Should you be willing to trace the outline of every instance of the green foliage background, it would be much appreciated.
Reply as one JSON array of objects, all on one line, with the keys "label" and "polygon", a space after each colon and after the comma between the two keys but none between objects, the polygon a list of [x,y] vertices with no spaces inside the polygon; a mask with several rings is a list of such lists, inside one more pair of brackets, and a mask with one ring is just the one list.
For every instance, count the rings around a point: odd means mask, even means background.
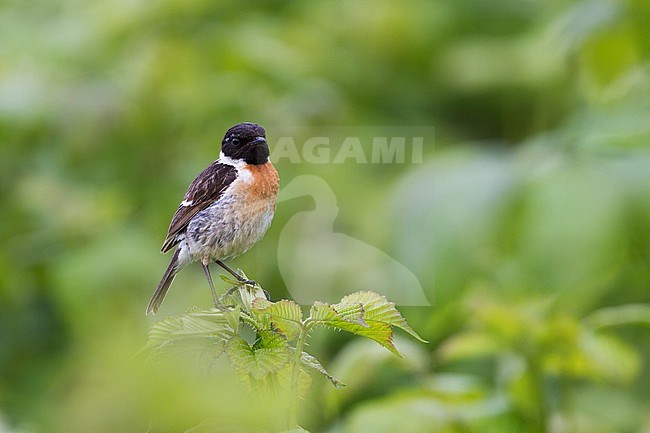
[{"label": "green foliage background", "polygon": [[[336,229],[379,247],[411,269],[419,278],[433,307],[399,308],[429,345],[398,339],[402,360],[375,344],[325,332],[316,334],[310,349],[347,388],[337,389],[317,378],[301,423],[313,432],[641,432],[650,429],[650,19],[650,3],[644,0],[526,1],[437,0],[433,1],[226,2],[202,0],[33,0],[5,0],[0,11],[0,432],[51,432],[184,431],[200,424],[228,421],[230,431],[252,431],[275,417],[273,401],[256,401],[245,394],[225,364],[208,369],[194,357],[149,364],[140,352],[153,319],[143,316],[147,300],[168,260],[157,252],[172,213],[190,179],[216,156],[221,135],[233,123],[249,119],[267,126],[269,137],[284,126],[435,125],[437,146],[426,148],[423,164],[363,165],[277,164],[284,184],[300,174],[317,173],[333,185],[339,203]],[[277,269],[276,246],[282,226],[296,211],[309,209],[309,201],[293,201],[280,205],[274,225],[255,251],[235,261],[277,298],[288,296]],[[209,306],[210,296],[199,268],[181,274],[160,314],[175,314],[192,305]]]}]

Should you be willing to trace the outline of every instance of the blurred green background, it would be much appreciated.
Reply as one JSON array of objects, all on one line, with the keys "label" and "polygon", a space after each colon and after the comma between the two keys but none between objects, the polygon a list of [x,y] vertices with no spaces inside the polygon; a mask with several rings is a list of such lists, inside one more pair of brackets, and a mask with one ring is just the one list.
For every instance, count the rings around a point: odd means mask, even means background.
[{"label": "blurred green background", "polygon": [[[241,120],[264,124],[272,143],[275,130],[297,126],[435,126],[437,145],[425,147],[423,164],[277,164],[284,185],[298,175],[315,173],[330,182],[340,207],[335,229],[382,249],[416,273],[433,307],[399,308],[429,345],[401,338],[396,342],[407,358],[399,359],[373,343],[323,331],[316,334],[309,349],[348,387],[339,390],[317,378],[300,423],[312,432],[649,432],[650,424],[650,3],[646,0],[542,0],[330,1],[326,2],[171,0],[4,0],[0,10],[0,432],[181,432],[201,424],[230,423],[223,431],[252,431],[273,416],[273,404],[250,401],[223,364],[207,370],[186,359],[151,365],[140,352],[153,319],[144,315],[145,306],[169,260],[158,252],[172,214],[191,179],[216,156],[223,131]],[[277,298],[287,296],[275,255],[282,225],[296,213],[314,205],[306,198],[280,203],[272,229],[254,251],[232,262],[260,281]],[[211,298],[199,265],[180,273],[160,314],[164,317],[193,305],[208,306]]]}]

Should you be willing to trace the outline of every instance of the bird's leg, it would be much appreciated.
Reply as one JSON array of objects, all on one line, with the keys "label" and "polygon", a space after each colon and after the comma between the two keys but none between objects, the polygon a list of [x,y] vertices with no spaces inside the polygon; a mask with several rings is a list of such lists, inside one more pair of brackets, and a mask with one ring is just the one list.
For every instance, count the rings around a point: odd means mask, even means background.
[{"label": "bird's leg", "polygon": [[246,284],[254,286],[258,284],[253,280],[246,279],[242,277],[242,276],[238,274],[226,265],[220,260],[215,260],[216,263],[228,272],[233,276],[240,282]]},{"label": "bird's leg", "polygon": [[219,305],[219,302],[214,286],[209,269],[209,259],[202,259],[201,262],[207,279],[210,287],[213,299],[215,306]]}]

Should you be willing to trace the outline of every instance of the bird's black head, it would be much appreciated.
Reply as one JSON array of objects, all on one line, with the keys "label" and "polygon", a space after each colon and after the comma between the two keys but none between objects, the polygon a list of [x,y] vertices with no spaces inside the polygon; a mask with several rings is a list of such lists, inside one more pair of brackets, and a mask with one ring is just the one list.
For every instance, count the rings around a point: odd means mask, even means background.
[{"label": "bird's black head", "polygon": [[245,122],[247,123],[240,123],[230,128],[226,133],[222,142],[222,151],[224,155],[235,160],[242,159],[248,164],[259,165],[268,162],[268,158],[270,153],[265,134],[264,128],[257,124]]}]

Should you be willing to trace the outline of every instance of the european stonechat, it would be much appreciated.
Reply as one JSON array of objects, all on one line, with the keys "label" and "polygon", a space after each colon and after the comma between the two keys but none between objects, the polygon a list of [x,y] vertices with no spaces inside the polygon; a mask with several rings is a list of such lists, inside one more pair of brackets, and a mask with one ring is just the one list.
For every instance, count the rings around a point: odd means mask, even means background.
[{"label": "european stonechat", "polygon": [[269,151],[264,128],[254,123],[240,123],[229,129],[224,136],[219,158],[200,173],[191,183],[170,224],[166,238],[161,249],[164,253],[176,247],[170,263],[147,307],[146,313],[156,313],[169,289],[175,276],[182,268],[195,261],[201,262],[215,302],[217,297],[208,265],[213,261],[242,282],[251,283],[225,265],[223,261],[243,254],[261,239],[271,224],[274,214],[279,183],[278,173],[269,159]]}]

